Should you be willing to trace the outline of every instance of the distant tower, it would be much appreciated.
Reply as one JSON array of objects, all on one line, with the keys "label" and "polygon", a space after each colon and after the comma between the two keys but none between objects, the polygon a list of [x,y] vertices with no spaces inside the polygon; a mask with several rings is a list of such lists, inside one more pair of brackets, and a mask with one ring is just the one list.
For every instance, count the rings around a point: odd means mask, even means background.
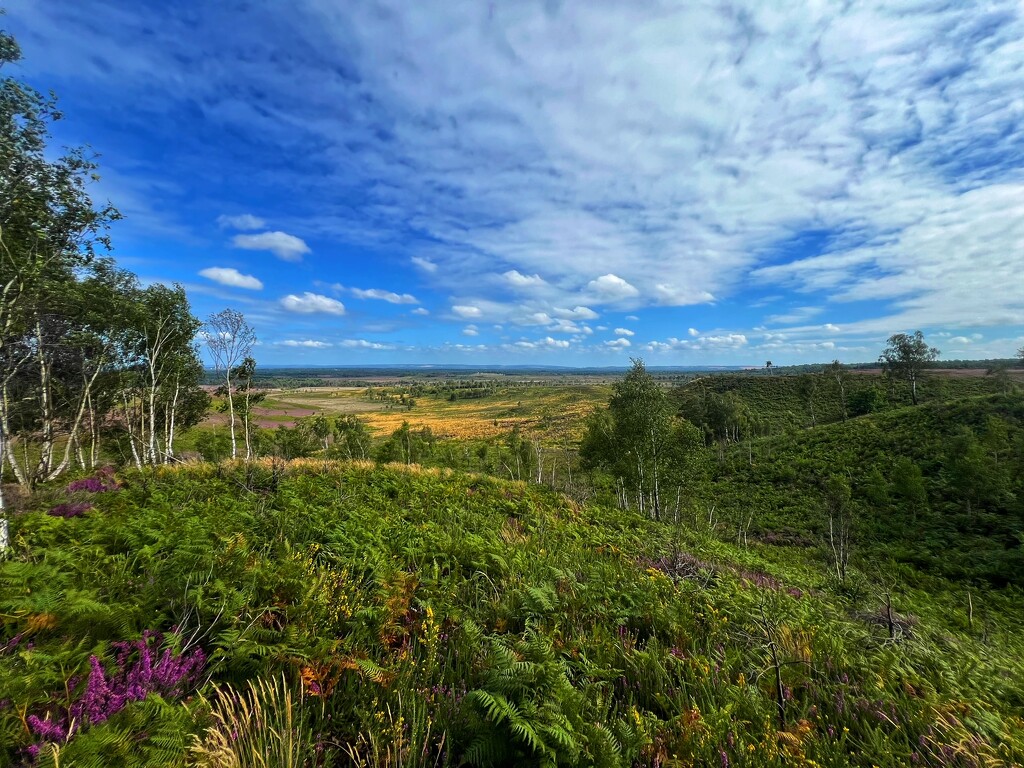
[{"label": "distant tower", "polygon": [[765,367],[768,374],[768,375],[772,375],[772,372],[773,364],[771,360],[768,360]]}]

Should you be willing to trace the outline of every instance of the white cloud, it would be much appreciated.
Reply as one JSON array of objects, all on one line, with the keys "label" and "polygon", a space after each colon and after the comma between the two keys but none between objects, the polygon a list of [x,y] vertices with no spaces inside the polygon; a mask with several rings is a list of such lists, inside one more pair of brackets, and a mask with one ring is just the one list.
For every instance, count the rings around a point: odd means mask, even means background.
[{"label": "white cloud", "polygon": [[411,257],[411,261],[415,266],[428,273],[435,273],[438,268],[437,264],[427,258],[418,256]]},{"label": "white cloud", "polygon": [[699,335],[695,338],[681,339],[671,337],[664,342],[654,341],[648,343],[643,347],[650,351],[662,352],[671,351],[700,351],[709,350],[718,351],[739,349],[748,346],[748,338],[744,333],[728,332],[724,332],[708,335]]},{"label": "white cloud", "polygon": [[421,316],[426,316],[430,314],[429,310],[423,307],[417,307],[416,309],[412,310],[411,314]]},{"label": "white cloud", "polygon": [[524,289],[529,288],[539,288],[547,286],[546,281],[537,274],[529,275],[522,274],[516,270],[509,270],[502,275],[506,282],[516,288]]},{"label": "white cloud", "polygon": [[544,338],[540,343],[549,348],[554,349],[566,349],[570,347],[570,342],[566,340],[555,339],[549,336]]},{"label": "white cloud", "polygon": [[738,347],[748,345],[748,340],[746,334],[734,333],[729,333],[722,335],[705,336],[700,338],[700,342],[705,346],[732,347]]},{"label": "white cloud", "polygon": [[809,293],[830,293],[836,302],[889,301],[892,308],[888,314],[842,324],[850,332],[886,334],[895,329],[923,327],[941,324],[954,327],[1024,324],[1024,307],[1014,286],[1020,281],[1019,264],[1007,257],[1024,239],[1024,184],[997,184],[957,193],[953,191],[924,193],[911,210],[907,203],[879,213],[880,222],[893,230],[856,247],[759,269],[756,276]]},{"label": "white cloud", "polygon": [[805,322],[821,313],[824,308],[815,306],[800,306],[780,314],[774,314],[765,318],[765,322],[771,325],[791,325]]},{"label": "white cloud", "polygon": [[[280,155],[280,163],[251,162],[238,177],[279,194],[323,201],[302,225],[335,242],[393,246],[453,297],[467,284],[499,289],[495,273],[545,276],[544,303],[495,315],[504,320],[573,303],[696,304],[780,285],[831,301],[828,316],[846,332],[883,336],[895,328],[1021,325],[1024,320],[1019,288],[1024,192],[1020,174],[1021,72],[1024,8],[1013,2],[739,3],[612,4],[598,12],[580,3],[414,4],[388,0],[359,5],[310,0],[286,11],[266,3],[233,20],[229,35],[214,3],[186,19],[171,16],[150,35],[140,35],[141,16],[106,4],[28,3],[21,11],[45,71],[125,95],[153,112],[200,98],[209,121],[243,140],[236,155],[256,144]],[[200,178],[221,159],[221,149],[183,135],[177,178]],[[284,71],[262,56],[235,67],[260,30],[278,30],[281,50],[305,50]],[[588,279],[612,274],[638,293],[616,299],[586,293]],[[193,189],[164,187],[153,170],[148,199],[188,198]],[[199,44],[209,55],[203,78],[189,78],[189,50]],[[225,98],[259,88],[260,100]],[[357,104],[339,120],[334,104]],[[808,232],[824,233],[819,243],[800,240]]]},{"label": "white cloud", "polygon": [[610,273],[590,281],[587,285],[587,289],[595,294],[601,300],[607,302],[615,302],[639,296],[639,290],[622,278]]},{"label": "white cloud", "polygon": [[302,314],[314,314],[318,313],[336,315],[345,315],[345,308],[342,302],[332,298],[310,292],[305,292],[300,296],[293,294],[283,297],[280,301],[281,306],[291,312]]},{"label": "white cloud", "polygon": [[288,347],[311,348],[317,348],[315,349],[326,348],[332,346],[330,343],[317,340],[297,340],[290,339],[277,342],[276,345]]},{"label": "white cloud", "polygon": [[339,342],[338,346],[346,348],[355,349],[380,350],[388,350],[395,349],[393,345],[378,342],[374,342],[363,339],[347,339]]},{"label": "white cloud", "polygon": [[482,312],[479,307],[472,305],[453,305],[452,308],[453,313],[462,318],[478,318],[482,316]]},{"label": "white cloud", "polygon": [[474,337],[479,335],[478,329],[475,325],[469,324],[462,330],[462,334],[466,336]]},{"label": "white cloud", "polygon": [[688,284],[680,285],[665,283],[656,283],[653,288],[653,294],[659,304],[673,306],[707,303],[715,302],[715,296],[707,291],[696,290]]},{"label": "white cloud", "polygon": [[573,333],[590,332],[587,327],[565,319],[560,319],[547,326],[547,330],[554,332],[565,333]]},{"label": "white cloud", "polygon": [[604,344],[607,347],[623,349],[631,346],[631,342],[625,338],[620,338],[618,339],[605,341]]},{"label": "white cloud", "polygon": [[634,322],[639,320],[639,317],[635,315],[628,315],[624,318],[628,321],[634,321]]},{"label": "white cloud", "polygon": [[240,249],[269,251],[282,260],[292,262],[301,261],[303,255],[312,252],[303,240],[295,236],[279,231],[274,231],[251,235],[245,234],[235,235],[232,240],[233,246]]},{"label": "white cloud", "polygon": [[542,339],[534,341],[520,340],[511,345],[511,348],[523,350],[561,350],[568,349],[572,344],[567,340],[555,339],[549,336]]},{"label": "white cloud", "polygon": [[233,268],[217,267],[211,267],[200,270],[198,274],[208,279],[226,286],[254,290],[260,290],[264,287],[262,282],[257,278],[253,276],[244,274]]},{"label": "white cloud", "polygon": [[695,337],[699,336],[699,331],[695,328],[692,327],[688,328],[688,335],[691,337]]},{"label": "white cloud", "polygon": [[586,306],[577,306],[571,309],[554,307],[551,311],[553,315],[560,318],[578,320],[594,320],[600,317],[598,313]]},{"label": "white cloud", "polygon": [[240,230],[244,231],[260,229],[266,226],[266,222],[262,219],[250,214],[241,214],[239,215],[220,215],[217,220],[218,225],[222,228],[226,228]]},{"label": "white cloud", "polygon": [[415,304],[419,302],[415,297],[407,293],[403,294],[398,294],[394,292],[374,288],[368,289],[364,289],[352,288],[351,293],[358,298],[363,299],[369,299],[382,300],[394,304]]},{"label": "white cloud", "polygon": [[624,328],[614,328],[614,334],[621,336],[627,336],[631,337],[635,335],[634,331]]}]

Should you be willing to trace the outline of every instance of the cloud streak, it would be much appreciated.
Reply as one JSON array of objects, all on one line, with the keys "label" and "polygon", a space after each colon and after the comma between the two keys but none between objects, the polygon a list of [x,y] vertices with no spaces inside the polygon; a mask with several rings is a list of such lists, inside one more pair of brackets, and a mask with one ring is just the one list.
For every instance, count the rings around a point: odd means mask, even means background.
[{"label": "cloud streak", "polygon": [[238,215],[220,215],[217,220],[218,225],[222,228],[229,229],[233,229],[245,231],[261,229],[266,226],[266,222],[262,219],[250,214],[240,214]]},{"label": "cloud streak", "polygon": [[415,304],[419,303],[418,299],[410,294],[399,294],[394,292],[381,289],[362,289],[354,288],[350,291],[356,298],[363,299],[381,300],[393,304]]}]

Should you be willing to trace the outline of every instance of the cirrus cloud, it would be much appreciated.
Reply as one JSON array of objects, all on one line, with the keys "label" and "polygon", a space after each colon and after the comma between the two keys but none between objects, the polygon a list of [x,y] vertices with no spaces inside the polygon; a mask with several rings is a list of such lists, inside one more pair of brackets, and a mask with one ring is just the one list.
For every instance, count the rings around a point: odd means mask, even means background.
[{"label": "cirrus cloud", "polygon": [[360,299],[367,299],[380,300],[394,304],[417,304],[418,302],[415,296],[407,293],[399,294],[394,292],[376,288],[366,289],[352,288],[351,293],[356,297]]},{"label": "cirrus cloud", "polygon": [[241,230],[243,231],[260,229],[266,226],[266,222],[261,218],[248,214],[242,214],[238,215],[222,215],[218,217],[217,222],[220,228]]}]

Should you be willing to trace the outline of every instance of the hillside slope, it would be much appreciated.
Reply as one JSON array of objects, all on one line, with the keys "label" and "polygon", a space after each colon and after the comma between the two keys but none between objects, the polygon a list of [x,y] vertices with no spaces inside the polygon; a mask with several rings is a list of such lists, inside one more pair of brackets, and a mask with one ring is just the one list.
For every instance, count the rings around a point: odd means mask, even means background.
[{"label": "hillside slope", "polygon": [[[726,415],[714,411],[739,406],[741,420],[757,434],[783,435],[814,426],[843,421],[843,393],[845,397],[847,416],[854,416],[900,408],[911,405],[910,388],[903,382],[891,382],[877,373],[846,371],[842,393],[836,379],[822,373],[819,365],[817,370],[800,375],[768,375],[763,373],[723,374],[700,377],[671,391],[670,395],[682,416],[713,431],[716,419]],[[922,377],[917,390],[922,403],[933,403],[1001,393],[1010,386],[1005,379],[998,376],[980,376],[960,377],[928,373]],[[726,398],[726,402],[715,407],[715,398]]]},{"label": "hillside slope", "polygon": [[780,535],[820,544],[827,529],[825,479],[840,475],[851,488],[858,544],[864,558],[893,558],[955,578],[1024,585],[1024,394],[982,396],[896,409],[802,431],[784,438],[766,437],[731,447],[706,497],[735,525],[749,520],[751,531],[778,539]]},{"label": "hillside slope", "polygon": [[[289,465],[204,465],[94,478],[37,498],[38,510],[15,518],[15,556],[0,565],[0,764],[50,763],[57,743],[62,765],[183,765],[188,750],[198,765],[226,765],[225,756],[268,750],[274,734],[291,733],[292,765],[793,765],[1006,765],[1024,760],[1021,606],[1014,593],[976,592],[977,614],[970,625],[953,597],[955,585],[893,591],[888,624],[875,591],[847,598],[831,590],[826,572],[801,550],[761,546],[742,551],[685,528],[671,528],[616,509],[579,508],[544,488],[449,472],[308,461]],[[258,681],[256,715],[230,719],[251,682]]]}]

